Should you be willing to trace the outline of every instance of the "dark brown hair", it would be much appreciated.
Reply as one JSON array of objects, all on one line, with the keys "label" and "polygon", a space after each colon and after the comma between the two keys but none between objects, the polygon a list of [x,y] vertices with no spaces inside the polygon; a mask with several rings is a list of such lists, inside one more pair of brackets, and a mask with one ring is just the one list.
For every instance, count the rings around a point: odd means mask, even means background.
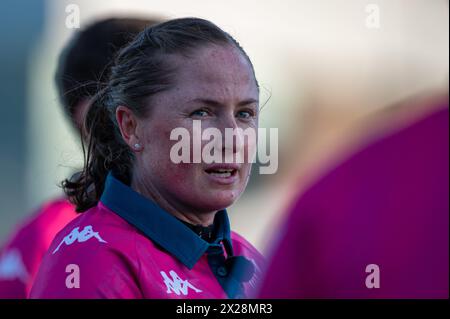
[{"label": "dark brown hair", "polygon": [[120,105],[125,105],[131,109],[136,116],[144,118],[147,114],[147,107],[152,96],[160,92],[170,89],[174,84],[176,69],[171,61],[170,57],[174,55],[181,55],[188,58],[194,54],[196,49],[211,44],[236,47],[248,61],[254,74],[253,67],[247,55],[237,42],[228,34],[212,23],[206,20],[195,18],[183,18],[168,21],[145,29],[136,38],[120,51],[111,69],[109,79],[95,97],[85,119],[85,129],[88,136],[88,142],[87,149],[83,146],[85,157],[84,169],[62,183],[65,192],[76,206],[77,212],[82,212],[96,205],[103,191],[106,177],[109,171],[113,171],[116,177],[126,184],[130,184],[134,157],[133,153],[121,136],[115,116],[115,110]]}]

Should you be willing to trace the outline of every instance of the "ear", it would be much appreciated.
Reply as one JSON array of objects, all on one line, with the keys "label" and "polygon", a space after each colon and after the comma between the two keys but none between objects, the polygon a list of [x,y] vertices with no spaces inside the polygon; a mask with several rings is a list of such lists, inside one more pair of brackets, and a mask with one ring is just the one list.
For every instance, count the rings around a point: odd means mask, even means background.
[{"label": "ear", "polygon": [[133,150],[140,151],[142,147],[139,141],[139,138],[137,134],[137,119],[134,113],[127,107],[121,105],[116,108],[116,119],[122,136],[124,140],[129,146]]}]

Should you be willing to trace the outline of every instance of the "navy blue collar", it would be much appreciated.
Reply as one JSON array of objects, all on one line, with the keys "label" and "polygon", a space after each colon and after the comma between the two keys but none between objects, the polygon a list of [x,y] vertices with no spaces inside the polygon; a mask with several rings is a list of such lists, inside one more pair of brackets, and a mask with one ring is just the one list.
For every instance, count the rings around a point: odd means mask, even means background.
[{"label": "navy blue collar", "polygon": [[142,232],[150,239],[174,256],[188,268],[192,269],[197,262],[210,246],[216,246],[222,241],[229,255],[232,255],[232,248],[230,234],[230,226],[226,210],[217,212],[214,219],[214,229],[215,240],[213,244],[210,244],[201,238],[175,217],[161,208],[152,201],[136,192],[130,187],[120,181],[110,172],[107,177],[103,194],[99,200],[108,208],[134,226]]}]

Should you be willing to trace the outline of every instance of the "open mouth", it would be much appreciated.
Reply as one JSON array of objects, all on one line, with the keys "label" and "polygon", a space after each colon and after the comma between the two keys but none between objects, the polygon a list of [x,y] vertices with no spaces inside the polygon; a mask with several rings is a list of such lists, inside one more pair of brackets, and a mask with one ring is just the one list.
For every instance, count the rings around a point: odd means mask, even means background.
[{"label": "open mouth", "polygon": [[224,178],[230,177],[236,175],[237,171],[237,169],[207,169],[206,172],[207,173],[213,176]]}]

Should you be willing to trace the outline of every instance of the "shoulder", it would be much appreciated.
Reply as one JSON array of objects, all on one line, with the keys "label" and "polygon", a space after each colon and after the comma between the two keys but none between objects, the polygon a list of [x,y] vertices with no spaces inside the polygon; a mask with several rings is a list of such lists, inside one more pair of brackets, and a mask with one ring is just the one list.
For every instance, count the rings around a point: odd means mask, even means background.
[{"label": "shoulder", "polygon": [[33,234],[42,234],[42,231],[56,224],[60,226],[59,230],[63,228],[66,224],[77,216],[73,205],[65,198],[58,198],[45,202],[28,217],[19,224],[16,230],[14,238],[27,236]]},{"label": "shoulder", "polygon": [[14,245],[23,246],[28,250],[41,244],[45,250],[49,247],[48,246],[58,231],[77,216],[74,207],[64,198],[60,198],[58,199],[49,201],[40,206],[35,212],[18,226],[16,232],[11,238],[8,245]]},{"label": "shoulder", "polygon": [[53,255],[60,254],[74,254],[81,256],[88,254],[92,254],[93,251],[115,250],[125,252],[134,250],[134,241],[136,229],[130,225],[99,202],[98,205],[81,214],[75,219],[69,223],[58,233],[50,246],[48,253]]},{"label": "shoulder", "polygon": [[59,225],[64,226],[71,220],[78,216],[75,210],[75,206],[70,203],[68,199],[64,197],[61,197],[56,199],[45,202],[36,213],[31,221],[37,224],[44,224],[48,226],[50,224],[61,224]]},{"label": "shoulder", "polygon": [[[138,285],[136,281],[139,269],[135,248],[135,229],[105,207],[100,204],[82,214],[61,230],[55,238],[44,258],[30,295],[33,298],[135,298],[139,297]],[[73,280],[78,279],[79,287],[70,287]]]}]

